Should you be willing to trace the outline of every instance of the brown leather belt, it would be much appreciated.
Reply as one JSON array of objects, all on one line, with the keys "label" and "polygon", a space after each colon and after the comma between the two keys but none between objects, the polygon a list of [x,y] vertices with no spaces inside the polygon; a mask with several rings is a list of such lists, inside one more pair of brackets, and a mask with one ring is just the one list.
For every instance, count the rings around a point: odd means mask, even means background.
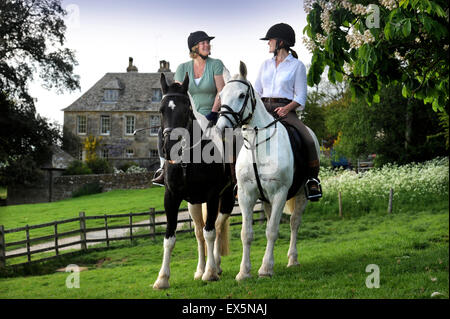
[{"label": "brown leather belt", "polygon": [[293,101],[285,98],[271,98],[263,97],[262,100],[263,102],[272,103],[284,103],[288,104],[289,103]]}]

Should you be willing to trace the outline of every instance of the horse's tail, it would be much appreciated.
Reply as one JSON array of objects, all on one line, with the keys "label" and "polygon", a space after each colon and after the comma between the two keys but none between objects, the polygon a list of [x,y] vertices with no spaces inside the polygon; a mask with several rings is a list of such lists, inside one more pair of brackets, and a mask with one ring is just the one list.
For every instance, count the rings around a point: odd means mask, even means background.
[{"label": "horse's tail", "polygon": [[229,239],[230,225],[229,218],[227,218],[222,224],[221,226],[222,228],[220,232],[221,233],[220,240],[220,252],[221,256],[225,256],[229,254]]},{"label": "horse's tail", "polygon": [[287,201],[284,207],[283,212],[290,215],[294,212],[295,206],[295,201],[296,197],[293,197]]},{"label": "horse's tail", "polygon": [[[219,217],[217,218],[215,228],[216,226],[216,234],[220,234],[219,239],[220,248],[220,252],[221,256],[225,256],[229,254],[229,239],[230,225],[228,216],[227,216],[225,221],[222,221]],[[204,223],[206,223],[207,213],[207,207],[206,203],[202,203],[202,214]],[[207,255],[207,250],[205,244],[205,255]],[[223,217],[225,217],[221,214],[218,215]],[[219,205],[219,209],[220,211],[220,207]]]}]

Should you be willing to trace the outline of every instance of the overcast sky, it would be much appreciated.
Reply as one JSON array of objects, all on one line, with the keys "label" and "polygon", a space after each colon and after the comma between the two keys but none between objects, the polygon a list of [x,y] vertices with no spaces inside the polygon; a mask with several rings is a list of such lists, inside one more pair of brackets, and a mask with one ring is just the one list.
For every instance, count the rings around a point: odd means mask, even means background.
[{"label": "overcast sky", "polygon": [[248,72],[248,79],[254,83],[259,67],[264,60],[273,57],[268,51],[267,41],[259,40],[273,24],[282,22],[290,24],[296,32],[296,45],[292,48],[297,51],[300,60],[306,65],[310,64],[311,56],[302,43],[303,29],[307,23],[302,0],[196,0],[192,1],[180,0],[130,0],[126,1],[112,0],[66,0],[61,3],[70,12],[67,18],[66,47],[75,50],[79,64],[74,71],[80,76],[81,91],[59,95],[54,91],[44,90],[37,79],[30,87],[32,95],[37,98],[37,110],[41,115],[63,124],[63,109],[72,103],[96,83],[107,72],[126,72],[129,57],[133,57],[139,72],[157,72],[160,60],[168,60],[171,68],[174,73],[178,65],[189,60],[187,38],[191,32],[201,30],[216,38],[211,41],[212,47],[211,57],[221,59],[232,75],[237,73],[240,59],[247,64]]}]

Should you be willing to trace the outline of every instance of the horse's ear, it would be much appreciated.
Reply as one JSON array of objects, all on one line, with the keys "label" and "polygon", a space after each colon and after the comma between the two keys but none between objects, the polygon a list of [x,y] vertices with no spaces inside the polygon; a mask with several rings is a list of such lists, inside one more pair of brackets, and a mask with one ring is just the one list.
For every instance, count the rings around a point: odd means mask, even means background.
[{"label": "horse's ear", "polygon": [[167,93],[168,89],[168,85],[164,73],[161,73],[161,76],[160,81],[163,95]]},{"label": "horse's ear", "polygon": [[231,78],[231,76],[229,71],[224,65],[223,70],[223,74],[224,82],[227,83]]},{"label": "horse's ear", "polygon": [[247,73],[247,68],[244,62],[240,61],[240,68],[239,66],[240,75],[245,79],[246,79]]},{"label": "horse's ear", "polygon": [[183,81],[182,86],[184,92],[187,92],[189,87],[189,77],[187,72],[186,71],[185,77]]}]

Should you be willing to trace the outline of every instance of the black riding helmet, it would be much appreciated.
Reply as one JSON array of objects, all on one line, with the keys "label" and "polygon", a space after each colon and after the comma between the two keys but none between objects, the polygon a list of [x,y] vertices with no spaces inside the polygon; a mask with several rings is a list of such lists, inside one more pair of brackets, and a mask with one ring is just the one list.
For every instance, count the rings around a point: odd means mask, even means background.
[{"label": "black riding helmet", "polygon": [[265,37],[260,39],[261,40],[277,39],[285,41],[284,42],[287,47],[291,47],[295,45],[295,33],[293,29],[290,25],[284,23],[280,23],[272,26],[267,32]]},{"label": "black riding helmet", "polygon": [[211,37],[206,34],[206,32],[202,31],[191,32],[188,38],[188,46],[190,53],[193,47],[200,42],[207,40],[209,41],[215,38],[216,37]]}]

